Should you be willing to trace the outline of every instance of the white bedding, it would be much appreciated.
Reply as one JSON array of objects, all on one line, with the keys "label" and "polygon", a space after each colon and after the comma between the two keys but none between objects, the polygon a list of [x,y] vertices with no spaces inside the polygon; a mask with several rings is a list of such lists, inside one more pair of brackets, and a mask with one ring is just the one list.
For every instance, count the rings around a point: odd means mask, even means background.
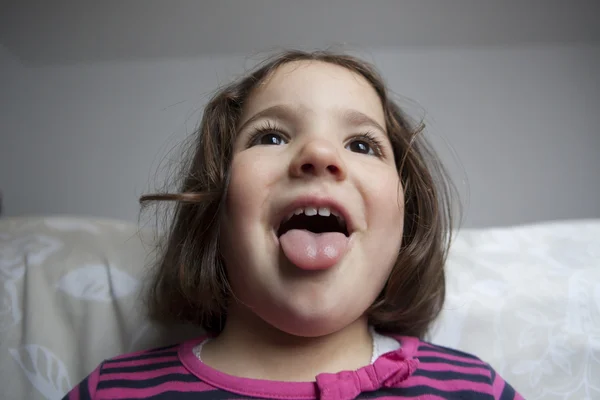
[{"label": "white bedding", "polygon": [[600,221],[566,221],[527,226],[494,229],[463,231],[454,243],[448,266],[448,297],[444,312],[433,335],[433,342],[470,351],[491,362],[497,370],[529,399],[600,399]]}]

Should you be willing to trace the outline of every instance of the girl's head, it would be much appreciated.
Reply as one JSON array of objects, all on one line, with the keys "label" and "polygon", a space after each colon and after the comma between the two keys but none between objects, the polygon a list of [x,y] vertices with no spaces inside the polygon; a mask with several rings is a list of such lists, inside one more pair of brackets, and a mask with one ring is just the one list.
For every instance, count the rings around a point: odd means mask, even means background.
[{"label": "girl's head", "polygon": [[238,81],[221,90],[207,105],[195,139],[195,149],[179,194],[143,196],[142,200],[178,200],[174,217],[151,292],[150,305],[153,315],[165,321],[174,319],[199,323],[211,333],[219,333],[228,319],[261,320],[286,333],[301,336],[319,336],[335,332],[362,318],[383,331],[422,337],[443,304],[445,291],[444,266],[450,229],[449,181],[416,127],[412,127],[399,107],[391,100],[380,76],[367,64],[350,56],[322,52],[310,53],[292,51],[276,57]]}]

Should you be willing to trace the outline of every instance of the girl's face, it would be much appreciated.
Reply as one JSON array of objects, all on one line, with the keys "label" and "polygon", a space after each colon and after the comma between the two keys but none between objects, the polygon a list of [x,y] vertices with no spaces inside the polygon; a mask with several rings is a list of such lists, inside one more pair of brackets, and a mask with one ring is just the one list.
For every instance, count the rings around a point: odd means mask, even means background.
[{"label": "girl's face", "polygon": [[[246,318],[235,313],[257,316],[275,328],[293,335],[314,337],[336,332],[360,318],[380,293],[398,255],[402,236],[404,198],[387,132],[381,101],[375,91],[363,77],[342,67],[322,62],[297,61],[283,65],[253,91],[245,106],[234,148],[230,183],[222,227],[222,250],[231,286],[238,301],[228,313],[228,318]],[[327,217],[327,210],[342,217],[342,223],[334,216]],[[300,210],[304,212],[286,222],[287,217]]]}]

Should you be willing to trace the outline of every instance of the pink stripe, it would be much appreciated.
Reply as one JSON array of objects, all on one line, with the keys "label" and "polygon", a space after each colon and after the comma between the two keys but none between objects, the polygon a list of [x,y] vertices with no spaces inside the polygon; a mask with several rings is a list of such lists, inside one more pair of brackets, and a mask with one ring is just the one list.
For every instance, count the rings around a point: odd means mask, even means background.
[{"label": "pink stripe", "polygon": [[[95,396],[99,379],[100,369],[99,365],[87,378],[87,385],[86,389],[89,393],[91,398],[94,398]],[[80,400],[80,389],[84,382],[80,382],[80,383],[70,390],[67,396],[68,400]]]},{"label": "pink stripe", "polygon": [[494,393],[501,394],[505,386],[505,381],[501,378],[499,374],[496,373],[494,381],[492,385],[493,391]]},{"label": "pink stripe", "polygon": [[157,395],[161,393],[169,391],[190,392],[196,392],[198,393],[213,390],[215,389],[202,382],[195,382],[191,383],[181,382],[166,382],[166,383],[148,388],[139,389],[129,388],[117,388],[103,389],[101,392],[102,398],[112,399],[127,398],[136,398],[141,399]]},{"label": "pink stripe", "polygon": [[426,350],[422,350],[417,353],[416,358],[423,357],[436,357],[456,361],[481,365],[487,365],[482,361],[477,359],[473,359],[462,356],[458,356],[440,352],[432,349],[431,351]]},{"label": "pink stripe", "polygon": [[439,390],[451,392],[465,390],[469,390],[486,394],[490,393],[490,388],[489,384],[469,381],[465,380],[450,380],[442,381],[420,376],[413,376],[406,381],[405,387],[426,386],[434,388]]},{"label": "pink stripe", "polygon": [[68,394],[68,400],[78,400],[80,399],[79,394],[79,385],[76,385]]},{"label": "pink stripe", "polygon": [[[495,379],[492,385],[492,389],[494,394],[496,398],[499,398],[505,388],[506,384],[505,380],[498,374],[495,374]],[[514,400],[524,400],[522,396],[517,393],[515,393]]]},{"label": "pink stripe", "polygon": [[136,367],[134,366],[150,365],[165,362],[170,362],[179,361],[177,354],[172,354],[174,355],[165,356],[157,358],[147,359],[138,359],[126,361],[120,361],[116,362],[111,360],[110,362],[105,363],[105,368]]},{"label": "pink stripe", "polygon": [[433,371],[437,372],[442,371],[473,374],[485,376],[490,378],[490,373],[488,369],[483,367],[473,366],[472,367],[451,365],[444,363],[422,363],[418,366],[420,370]]},{"label": "pink stripe", "polygon": [[174,366],[170,367],[140,372],[119,373],[115,373],[105,372],[102,377],[102,381],[108,381],[121,379],[126,380],[131,380],[135,381],[139,380],[150,379],[170,374],[182,374],[192,376],[187,369],[182,366]]},{"label": "pink stripe", "polygon": [[100,377],[101,369],[103,365],[101,364],[89,375],[87,380],[88,382],[88,390],[92,399],[96,397],[96,393],[98,384]]}]

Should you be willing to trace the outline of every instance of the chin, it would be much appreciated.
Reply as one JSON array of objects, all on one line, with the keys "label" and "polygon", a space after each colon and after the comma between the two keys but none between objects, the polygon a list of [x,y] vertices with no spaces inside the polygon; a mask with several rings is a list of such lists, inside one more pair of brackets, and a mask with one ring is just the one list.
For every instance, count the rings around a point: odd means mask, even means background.
[{"label": "chin", "polygon": [[279,330],[289,335],[293,336],[309,338],[314,338],[326,336],[334,333],[344,328],[346,324],[333,324],[330,322],[314,321],[316,322],[302,323],[292,323],[286,322],[282,324],[272,325]]},{"label": "chin", "polygon": [[337,332],[354,323],[362,314],[352,315],[347,313],[344,315],[338,315],[326,310],[312,310],[308,313],[307,310],[282,310],[282,314],[270,315],[261,318],[267,323],[280,331],[293,336],[312,338],[326,336]]}]

